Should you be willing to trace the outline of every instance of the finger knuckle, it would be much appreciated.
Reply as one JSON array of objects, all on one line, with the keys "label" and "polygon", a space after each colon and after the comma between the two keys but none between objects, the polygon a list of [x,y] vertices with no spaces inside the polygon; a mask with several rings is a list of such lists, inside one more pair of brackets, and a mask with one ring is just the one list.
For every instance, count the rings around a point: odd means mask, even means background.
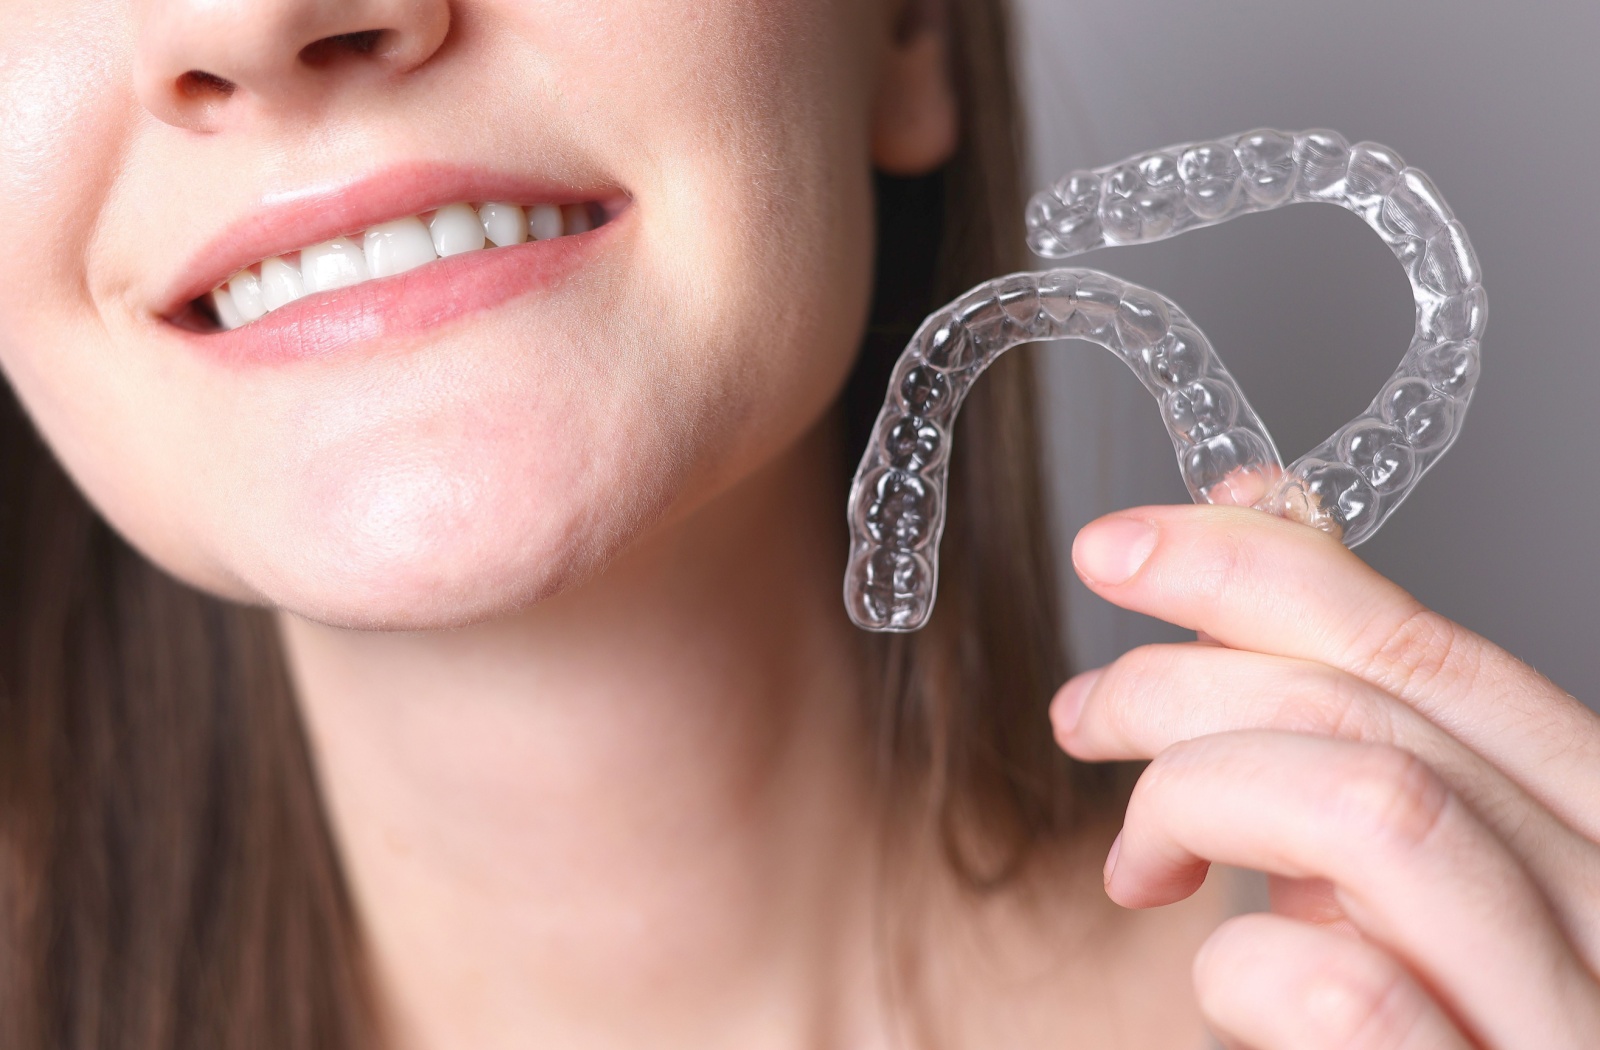
[{"label": "finger knuckle", "polygon": [[1452,793],[1442,779],[1421,759],[1405,749],[1383,745],[1363,747],[1340,779],[1338,794],[1339,811],[1349,829],[1363,841],[1394,852],[1409,853],[1426,847],[1432,841],[1447,813]]},{"label": "finger knuckle", "polygon": [[1464,644],[1466,631],[1447,618],[1419,605],[1405,612],[1399,622],[1383,632],[1371,647],[1372,655],[1365,663],[1364,673],[1398,695],[1448,679],[1453,684],[1469,685],[1475,673],[1475,665],[1471,647]]},{"label": "finger knuckle", "polygon": [[1374,743],[1392,743],[1395,739],[1393,721],[1381,706],[1375,703],[1368,687],[1350,676],[1330,669],[1308,671],[1292,688],[1285,691],[1271,728],[1294,732],[1306,732],[1341,739]]},{"label": "finger knuckle", "polygon": [[1301,988],[1303,1017],[1319,1033],[1320,1045],[1348,1050],[1395,1050],[1406,1045],[1424,1017],[1426,1006],[1418,989],[1398,966],[1342,953],[1326,958]]}]

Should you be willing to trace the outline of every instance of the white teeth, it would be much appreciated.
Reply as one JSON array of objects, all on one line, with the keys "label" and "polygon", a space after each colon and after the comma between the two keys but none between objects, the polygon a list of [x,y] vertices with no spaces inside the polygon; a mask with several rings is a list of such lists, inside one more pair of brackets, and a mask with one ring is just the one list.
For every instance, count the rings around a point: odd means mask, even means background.
[{"label": "white teeth", "polygon": [[234,299],[227,288],[220,287],[211,293],[213,307],[217,314],[220,323],[224,329],[231,329],[236,328],[243,324],[244,320],[234,303]]},{"label": "white teeth", "polygon": [[301,269],[307,293],[332,290],[356,284],[371,278],[362,248],[348,238],[341,237],[301,251]]},{"label": "white teeth", "polygon": [[262,262],[261,285],[264,307],[269,311],[275,310],[304,296],[306,292],[299,268],[280,257],[275,257]]},{"label": "white teeth", "polygon": [[486,238],[484,227],[476,211],[468,204],[453,204],[438,210],[431,221],[430,230],[433,248],[441,258],[481,249],[485,246]]},{"label": "white teeth", "polygon": [[536,240],[548,240],[562,237],[564,230],[564,225],[561,210],[553,205],[539,205],[528,210],[527,215],[530,234]]},{"label": "white teeth", "polygon": [[265,314],[268,308],[263,299],[263,293],[260,281],[252,272],[246,270],[234,276],[228,283],[227,289],[238,312],[245,322],[253,321]]},{"label": "white teeth", "polygon": [[565,230],[568,235],[574,235],[587,232],[591,229],[592,225],[587,207],[583,205],[569,205],[562,208]]},{"label": "white teeth", "polygon": [[488,202],[478,210],[487,238],[498,247],[505,247],[526,242],[528,233],[525,211],[519,205],[503,202]]},{"label": "white teeth", "polygon": [[366,232],[364,239],[364,251],[367,268],[371,278],[379,278],[402,273],[434,261],[437,257],[430,231],[419,218],[410,217],[374,226]]},{"label": "white teeth", "polygon": [[230,330],[251,322],[306,295],[405,273],[438,259],[484,249],[554,239],[591,230],[598,212],[591,204],[527,206],[497,201],[480,204],[454,203],[429,212],[376,225],[361,234],[335,238],[324,243],[261,262],[258,275],[254,268],[242,270],[209,293],[209,308],[222,329]]}]

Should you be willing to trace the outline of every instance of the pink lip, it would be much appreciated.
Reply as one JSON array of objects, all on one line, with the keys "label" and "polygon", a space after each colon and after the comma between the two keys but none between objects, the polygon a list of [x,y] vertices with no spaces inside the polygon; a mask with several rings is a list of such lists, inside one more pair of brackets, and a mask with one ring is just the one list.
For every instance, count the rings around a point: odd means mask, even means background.
[{"label": "pink lip", "polygon": [[267,198],[263,207],[224,230],[191,258],[159,303],[158,313],[169,317],[251,264],[402,217],[425,212],[451,203],[507,200],[522,204],[562,204],[598,201],[609,203],[626,199],[621,191],[600,189],[587,193],[531,178],[442,163],[420,162],[392,166],[355,181],[335,187],[320,187]]},{"label": "pink lip", "polygon": [[159,315],[169,320],[243,268],[258,261],[394,219],[462,201],[507,200],[525,204],[601,202],[614,220],[585,234],[451,256],[400,275],[306,297],[232,331],[197,333],[173,325],[169,328],[208,354],[239,362],[267,362],[326,355],[350,344],[421,331],[462,315],[491,307],[535,287],[552,285],[581,264],[595,246],[610,235],[627,197],[615,188],[585,192],[523,177],[436,162],[397,165],[341,186],[283,195],[224,231],[194,255],[160,300]]},{"label": "pink lip", "polygon": [[193,332],[169,324],[168,331],[190,345],[196,353],[235,366],[280,364],[335,354],[361,344],[418,334],[460,317],[483,310],[540,287],[552,287],[577,268],[625,221],[626,215],[584,234],[508,247],[482,250],[440,259],[406,273],[337,290],[309,295],[232,331]]}]

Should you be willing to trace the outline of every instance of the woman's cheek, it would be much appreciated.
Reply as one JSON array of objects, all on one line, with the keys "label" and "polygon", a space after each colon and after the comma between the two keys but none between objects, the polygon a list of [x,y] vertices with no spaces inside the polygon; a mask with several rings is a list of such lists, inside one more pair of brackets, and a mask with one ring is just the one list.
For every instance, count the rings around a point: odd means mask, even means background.
[{"label": "woman's cheek", "polygon": [[48,442],[58,450],[87,489],[113,503],[139,498],[140,486],[123,476],[128,431],[118,426],[119,408],[138,388],[121,374],[132,355],[128,348],[109,347],[118,318],[107,315],[88,268],[115,219],[108,214],[114,183],[130,150],[138,111],[130,95],[117,87],[127,81],[131,58],[126,5],[87,0],[6,0],[0,36],[0,228],[6,231],[7,250],[0,252],[0,370]]},{"label": "woman's cheek", "polygon": [[[6,0],[3,13],[5,32],[0,35],[0,186],[0,216],[8,220],[7,231],[41,228],[65,222],[79,235],[93,228],[94,209],[73,214],[71,204],[86,204],[102,198],[116,168],[111,162],[127,145],[132,100],[114,86],[127,80],[131,57],[123,5],[75,0]],[[35,254],[33,262],[49,261]]]}]

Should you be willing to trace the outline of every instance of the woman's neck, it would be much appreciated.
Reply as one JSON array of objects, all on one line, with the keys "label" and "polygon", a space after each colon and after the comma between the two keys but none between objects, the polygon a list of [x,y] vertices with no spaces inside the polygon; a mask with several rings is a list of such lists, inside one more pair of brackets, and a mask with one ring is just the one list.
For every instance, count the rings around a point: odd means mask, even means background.
[{"label": "woman's neck", "polygon": [[877,830],[864,725],[858,643],[839,604],[838,578],[844,555],[839,454],[829,431],[817,431],[766,470],[637,546],[597,580],[504,620],[452,631],[384,634],[337,630],[285,615],[281,623],[343,860],[361,911],[400,1045],[408,1050],[541,1045],[774,1045],[773,1032],[792,1034],[794,1046],[861,1041],[877,1027],[870,913]]}]

